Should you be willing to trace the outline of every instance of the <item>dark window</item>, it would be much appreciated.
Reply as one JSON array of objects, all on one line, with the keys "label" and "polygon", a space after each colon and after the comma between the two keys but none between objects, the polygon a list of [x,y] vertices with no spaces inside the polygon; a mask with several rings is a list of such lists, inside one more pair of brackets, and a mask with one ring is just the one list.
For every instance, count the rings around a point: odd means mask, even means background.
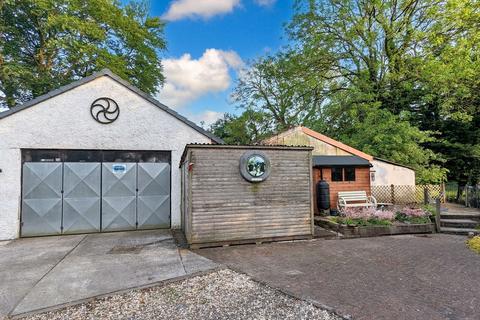
[{"label": "dark window", "polygon": [[344,173],[345,181],[355,181],[355,168],[353,167],[347,167],[345,168],[344,169]]},{"label": "dark window", "polygon": [[332,167],[331,170],[331,181],[335,182],[348,181],[355,181],[355,167]]},{"label": "dark window", "polygon": [[64,152],[65,156],[65,162],[101,162],[102,158],[102,156],[101,151],[91,150],[69,150]]},{"label": "dark window", "polygon": [[331,178],[332,181],[343,181],[343,168],[339,167],[333,167],[331,170],[332,175]]},{"label": "dark window", "polygon": [[63,161],[62,154],[59,150],[24,150],[22,154],[23,156],[23,161],[26,162],[59,162]]},{"label": "dark window", "polygon": [[54,150],[32,149],[24,149],[22,152],[22,158],[23,162],[94,162],[152,162],[171,163],[170,152],[166,151],[134,151],[112,150]]}]

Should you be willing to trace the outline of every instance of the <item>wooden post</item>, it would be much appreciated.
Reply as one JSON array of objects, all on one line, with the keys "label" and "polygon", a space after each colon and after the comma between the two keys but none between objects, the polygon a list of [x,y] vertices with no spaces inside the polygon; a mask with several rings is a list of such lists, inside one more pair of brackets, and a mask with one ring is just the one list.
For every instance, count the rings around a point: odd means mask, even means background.
[{"label": "wooden post", "polygon": [[436,199],[436,211],[435,220],[437,234],[441,232],[441,201],[440,199]]},{"label": "wooden post", "polygon": [[447,202],[446,193],[446,185],[444,181],[441,186],[442,190],[441,190],[443,197],[442,196],[443,200],[443,203],[446,203]]},{"label": "wooden post", "polygon": [[465,185],[465,206],[468,207],[468,185]]},{"label": "wooden post", "polygon": [[391,184],[390,197],[391,195],[391,203],[394,204],[395,204],[395,192],[394,188],[395,189],[393,184]]},{"label": "wooden post", "polygon": [[424,185],[424,203],[425,205],[429,204],[429,195],[428,186],[426,185]]}]

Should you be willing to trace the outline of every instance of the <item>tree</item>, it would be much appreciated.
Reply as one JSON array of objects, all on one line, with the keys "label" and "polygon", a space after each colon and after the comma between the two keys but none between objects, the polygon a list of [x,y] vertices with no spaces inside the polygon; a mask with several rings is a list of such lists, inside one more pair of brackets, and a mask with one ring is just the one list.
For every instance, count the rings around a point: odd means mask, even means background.
[{"label": "tree", "polygon": [[247,109],[239,116],[234,116],[236,115],[226,113],[223,117],[211,125],[209,131],[224,140],[224,142],[228,144],[249,145],[258,143],[262,140],[272,135],[273,131],[273,127],[270,124],[272,123],[269,115],[264,113],[255,111],[251,109]]},{"label": "tree", "polygon": [[[289,35],[295,42],[300,43],[305,51],[321,50],[327,52],[328,58],[332,60],[332,70],[329,74],[335,75],[345,90],[351,90],[355,97],[351,96],[350,103],[380,102],[380,107],[397,114],[404,110],[409,110],[413,104],[417,102],[421,93],[416,85],[417,73],[420,64],[422,38],[418,35],[420,31],[428,27],[432,21],[431,16],[427,14],[431,7],[441,2],[434,0],[388,0],[384,1],[346,0],[312,0],[307,2],[298,0],[295,7],[296,13],[288,28]],[[322,63],[316,70],[324,72]],[[316,61],[311,61],[314,68]]]},{"label": "tree", "polygon": [[132,3],[122,6],[115,0],[93,0],[89,1],[75,0],[6,0],[0,10],[0,91],[4,94],[2,104],[10,107],[45,93],[53,89],[107,67],[124,79],[128,80],[147,93],[155,93],[164,80],[159,55],[166,48],[163,34],[164,24],[159,18],[149,17],[145,3]]},{"label": "tree", "polygon": [[427,128],[439,132],[438,139],[428,144],[429,148],[441,155],[446,161],[445,165],[449,170],[448,178],[458,182],[459,187],[479,183],[480,179],[480,29],[480,5],[479,1],[457,0],[447,1],[445,6],[432,8],[429,14],[435,18],[431,28],[425,32],[425,36],[428,40],[424,46],[425,58],[421,72],[423,90],[425,94],[416,114],[417,125],[421,128]]},{"label": "tree", "polygon": [[321,116],[322,105],[326,98],[325,93],[324,83],[317,73],[310,69],[303,58],[302,54],[290,50],[285,52],[280,52],[276,55],[264,57],[259,59],[240,75],[233,93],[233,100],[238,103],[244,108],[266,114],[274,121],[275,130],[280,131],[296,125],[303,125]]}]

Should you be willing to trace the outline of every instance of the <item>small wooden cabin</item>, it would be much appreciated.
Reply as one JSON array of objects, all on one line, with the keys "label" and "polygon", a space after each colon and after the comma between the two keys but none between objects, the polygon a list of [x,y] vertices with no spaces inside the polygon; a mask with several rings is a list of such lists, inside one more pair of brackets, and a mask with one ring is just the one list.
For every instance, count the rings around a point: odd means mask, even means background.
[{"label": "small wooden cabin", "polygon": [[313,233],[313,220],[311,147],[259,146],[243,146],[194,144],[187,145],[182,156],[180,165],[182,173],[182,227],[190,247],[200,247],[227,244],[310,238]]},{"label": "small wooden cabin", "polygon": [[[324,180],[329,184],[330,194],[330,209],[337,209],[338,192],[343,191],[366,191],[369,196],[371,192],[370,179],[370,169],[371,165],[369,161],[356,156],[313,156],[313,185],[315,186],[320,180]],[[315,204],[315,214],[319,214],[320,212]],[[316,204],[316,192],[313,192],[314,203]]]}]

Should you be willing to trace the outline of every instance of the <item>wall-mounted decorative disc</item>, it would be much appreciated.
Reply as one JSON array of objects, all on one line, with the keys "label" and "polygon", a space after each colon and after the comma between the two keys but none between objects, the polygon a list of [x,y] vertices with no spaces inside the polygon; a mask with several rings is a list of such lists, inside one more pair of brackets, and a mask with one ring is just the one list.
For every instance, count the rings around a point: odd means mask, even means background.
[{"label": "wall-mounted decorative disc", "polygon": [[118,118],[120,111],[118,104],[114,100],[106,97],[102,97],[95,100],[91,105],[90,111],[93,118],[98,122],[104,124],[108,124],[114,122]]},{"label": "wall-mounted decorative disc", "polygon": [[240,159],[240,172],[243,178],[250,182],[261,182],[267,179],[270,173],[271,168],[270,165],[270,161],[265,153],[260,151],[254,150],[256,151],[251,150],[244,153]]}]

